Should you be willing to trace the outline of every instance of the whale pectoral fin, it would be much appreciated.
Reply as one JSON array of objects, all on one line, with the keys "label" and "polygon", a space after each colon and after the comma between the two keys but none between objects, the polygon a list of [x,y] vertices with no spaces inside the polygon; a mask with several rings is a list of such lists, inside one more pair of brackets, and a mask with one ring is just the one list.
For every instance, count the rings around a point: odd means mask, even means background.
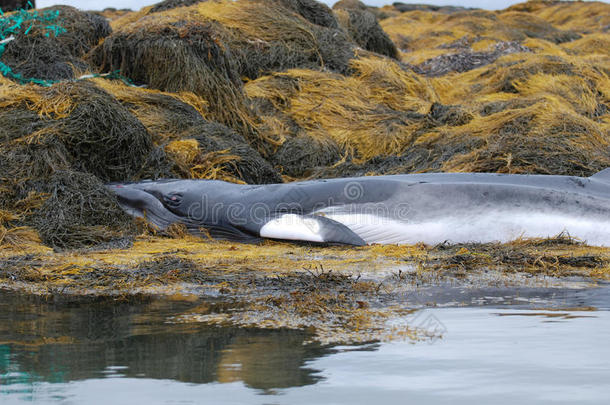
[{"label": "whale pectoral fin", "polygon": [[590,177],[592,179],[597,180],[603,182],[610,183],[610,168],[605,168],[607,169],[602,170],[595,174]]},{"label": "whale pectoral fin", "polygon": [[349,228],[341,223],[322,216],[312,215],[284,214],[270,220],[262,226],[259,232],[261,237],[278,239],[328,243],[337,243],[361,246],[366,245],[366,242]]},{"label": "whale pectoral fin", "polygon": [[323,236],[325,242],[346,244],[358,246],[363,246],[367,244],[361,237],[345,225],[337,221],[325,217],[312,215],[308,218],[314,218],[321,223]]}]

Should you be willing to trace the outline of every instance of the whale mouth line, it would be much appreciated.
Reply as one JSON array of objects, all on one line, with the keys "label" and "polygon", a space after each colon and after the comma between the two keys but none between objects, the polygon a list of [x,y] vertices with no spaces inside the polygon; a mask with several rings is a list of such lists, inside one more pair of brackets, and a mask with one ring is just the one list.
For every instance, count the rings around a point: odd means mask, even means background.
[{"label": "whale mouth line", "polygon": [[185,225],[194,225],[191,221],[186,218],[182,218],[171,211],[163,204],[160,193],[129,186],[122,184],[112,184],[107,187],[116,194],[119,206],[125,211],[132,216],[145,219],[161,230],[165,230],[171,225],[175,223],[185,223]]}]

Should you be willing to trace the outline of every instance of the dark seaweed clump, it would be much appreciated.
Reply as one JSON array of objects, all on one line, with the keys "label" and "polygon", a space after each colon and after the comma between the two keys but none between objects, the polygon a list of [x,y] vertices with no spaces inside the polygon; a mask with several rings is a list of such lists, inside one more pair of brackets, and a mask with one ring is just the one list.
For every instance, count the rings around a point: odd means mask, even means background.
[{"label": "dark seaweed clump", "polygon": [[107,247],[112,245],[117,246],[125,246],[135,236],[136,228],[132,220],[117,204],[115,195],[109,191],[99,179],[90,174],[68,171],[59,171],[42,181],[32,182],[29,189],[49,196],[35,213],[25,222],[32,225],[39,233],[43,242],[52,247],[61,249],[70,248],[79,248],[103,244]]},{"label": "dark seaweed clump", "polygon": [[[64,82],[48,88],[39,88],[36,95],[31,99],[16,103],[0,112],[0,139],[6,167],[5,173],[11,173],[13,178],[18,179],[34,178],[51,174],[55,171],[70,169],[89,172],[97,176],[104,181],[117,181],[131,178],[139,171],[152,149],[151,139],[145,127],[123,106],[110,94],[88,82]],[[66,99],[75,105],[67,112],[58,116],[38,114],[30,108],[29,102],[47,102],[51,105]]]},{"label": "dark seaweed clump", "polygon": [[91,59],[104,71],[120,70],[122,74],[134,81],[157,89],[170,92],[191,91],[210,101],[210,112],[215,120],[248,133],[247,114],[244,110],[240,79],[234,59],[228,48],[217,35],[214,24],[191,21],[181,21],[167,24],[156,20],[150,16],[135,24],[125,31],[116,32],[95,49]]},{"label": "dark seaweed clump", "polygon": [[204,1],[208,0],[164,0],[152,6],[150,10],[151,13],[160,12],[173,9],[180,7],[187,7],[192,5]]},{"label": "dark seaweed clump", "polygon": [[80,11],[70,6],[55,6],[41,11],[41,13],[49,13],[58,12],[58,18],[52,22],[62,28],[62,32],[56,35],[50,34],[46,26],[52,23],[40,24],[32,24],[32,28],[25,35],[19,35],[12,41],[8,42],[0,60],[12,69],[16,74],[20,74],[25,78],[33,78],[41,80],[55,80],[70,79],[90,69],[89,65],[83,58],[101,39],[109,35],[112,31],[106,19],[96,14]]},{"label": "dark seaweed clump", "polygon": [[[231,161],[221,164],[220,169],[250,184],[261,184],[282,182],[281,177],[268,161],[262,158],[259,153],[246,143],[242,136],[222,124],[210,122],[204,122],[190,128],[181,134],[181,139],[193,139],[197,141],[202,157],[208,154],[222,151],[224,155],[236,156]],[[195,160],[185,167],[178,164],[177,170],[180,177],[188,177],[190,167],[199,163]],[[204,158],[201,163],[205,162]]]},{"label": "dark seaweed clump", "polygon": [[296,12],[311,23],[324,27],[331,28],[338,28],[339,25],[331,9],[326,5],[315,0],[279,0],[279,3],[285,7]]},{"label": "dark seaweed clump", "polygon": [[394,43],[380,25],[375,14],[363,7],[341,7],[340,5],[335,7],[338,18],[341,25],[348,33],[354,42],[365,49],[374,52],[396,59],[398,59],[398,51]]}]

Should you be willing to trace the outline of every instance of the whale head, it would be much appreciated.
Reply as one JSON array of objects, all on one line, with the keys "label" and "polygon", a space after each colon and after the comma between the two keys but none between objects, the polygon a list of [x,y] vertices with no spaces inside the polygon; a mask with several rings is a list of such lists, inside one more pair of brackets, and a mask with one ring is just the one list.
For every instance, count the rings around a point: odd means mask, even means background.
[{"label": "whale head", "polygon": [[156,182],[126,183],[118,183],[108,184],[106,187],[116,195],[119,206],[127,213],[135,217],[145,218],[160,230],[164,230],[170,225],[177,222],[185,222],[184,218],[172,211],[172,208],[177,207],[181,201],[181,193],[176,191],[176,187],[171,185],[175,181],[158,181]]}]

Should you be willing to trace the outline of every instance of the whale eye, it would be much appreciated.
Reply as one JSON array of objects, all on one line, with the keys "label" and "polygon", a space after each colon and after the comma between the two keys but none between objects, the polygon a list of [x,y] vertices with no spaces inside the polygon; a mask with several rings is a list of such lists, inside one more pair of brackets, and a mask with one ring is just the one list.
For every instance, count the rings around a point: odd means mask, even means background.
[{"label": "whale eye", "polygon": [[182,200],[182,194],[178,193],[172,193],[163,196],[163,200],[164,204],[170,207],[174,207],[174,208],[179,206]]}]

